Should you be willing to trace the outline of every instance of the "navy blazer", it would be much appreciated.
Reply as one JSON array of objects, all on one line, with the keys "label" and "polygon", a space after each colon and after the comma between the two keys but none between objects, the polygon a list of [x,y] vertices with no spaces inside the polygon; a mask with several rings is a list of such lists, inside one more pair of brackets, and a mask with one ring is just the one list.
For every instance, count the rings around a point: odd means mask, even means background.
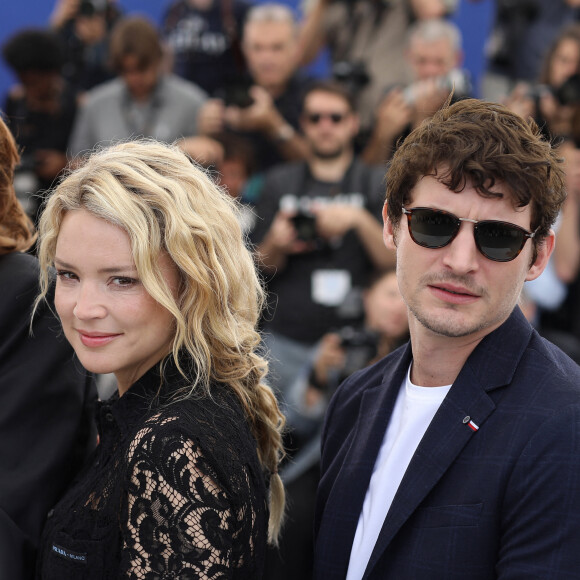
[{"label": "navy blazer", "polygon": [[[364,579],[399,580],[580,579],[580,367],[556,347],[539,336],[517,307],[505,323],[483,339],[471,354],[429,426],[412,459],[395,496],[364,574]],[[321,478],[316,507],[315,579],[345,579],[357,524],[376,459],[399,390],[412,358],[410,343],[367,369],[357,372],[340,386],[329,407],[323,433]],[[469,425],[471,421],[480,428],[474,431]]]}]

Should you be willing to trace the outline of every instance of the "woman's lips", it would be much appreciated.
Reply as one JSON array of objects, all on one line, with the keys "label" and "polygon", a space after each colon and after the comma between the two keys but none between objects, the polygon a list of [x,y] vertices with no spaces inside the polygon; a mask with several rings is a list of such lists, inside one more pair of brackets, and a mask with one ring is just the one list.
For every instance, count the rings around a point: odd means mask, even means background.
[{"label": "woman's lips", "polygon": [[121,334],[115,334],[97,333],[87,332],[79,330],[80,339],[83,345],[89,347],[98,347],[103,346],[111,342]]}]

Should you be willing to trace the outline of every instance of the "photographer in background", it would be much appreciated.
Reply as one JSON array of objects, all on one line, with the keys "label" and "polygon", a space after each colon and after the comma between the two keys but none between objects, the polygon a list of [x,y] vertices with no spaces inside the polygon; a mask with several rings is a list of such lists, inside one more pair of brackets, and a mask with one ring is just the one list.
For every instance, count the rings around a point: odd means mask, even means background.
[{"label": "photographer in background", "polygon": [[305,384],[293,386],[289,399],[289,406],[293,406],[300,413],[323,419],[320,411],[326,404],[340,383],[354,372],[385,356],[408,339],[408,326],[407,309],[399,291],[395,269],[389,269],[374,274],[362,295],[362,304],[364,311],[364,323],[358,326],[348,325],[325,334],[320,341]]},{"label": "photographer in background", "polygon": [[510,94],[518,82],[534,83],[539,75],[544,56],[562,28],[578,19],[580,0],[495,0],[495,19],[486,44],[487,69],[482,81],[482,95],[485,100],[501,102]]},{"label": "photographer in background", "polygon": [[19,83],[11,89],[4,106],[7,123],[22,153],[21,161],[15,172],[15,188],[17,196],[30,217],[35,221],[40,204],[39,192],[48,189],[67,163],[66,152],[77,109],[75,92],[62,76],[61,70],[64,60],[62,46],[57,36],[49,31],[41,29],[29,29],[18,32],[6,41],[2,50],[4,60],[17,76]]},{"label": "photographer in background", "polygon": [[216,92],[246,70],[245,64],[241,49],[241,32],[246,15],[250,5],[244,0],[172,0],[162,17],[161,34],[167,48],[171,66],[174,73],[198,85],[211,96],[216,96]]},{"label": "photographer in background", "polygon": [[110,67],[108,61],[108,47],[110,32],[113,26],[121,16],[121,12],[117,5],[116,0],[57,0],[50,17],[50,26],[61,39],[64,50],[64,62],[62,71],[64,76],[76,92],[83,93],[104,82],[114,77],[114,72]]},{"label": "photographer in background", "polygon": [[307,2],[306,13],[299,40],[298,63],[304,65],[312,61],[325,45],[329,49],[335,75],[359,89],[356,102],[356,109],[360,115],[363,131],[369,130],[372,122],[372,114],[381,100],[386,87],[409,81],[404,53],[407,32],[413,21],[426,18],[443,17],[455,8],[456,0],[312,0]]},{"label": "photographer in background", "polygon": [[413,82],[405,88],[396,86],[388,91],[377,108],[373,129],[362,155],[367,163],[383,163],[391,158],[399,139],[404,138],[427,118],[431,117],[445,102],[452,92],[454,100],[468,96],[471,88],[466,73],[459,68],[463,58],[461,34],[456,25],[443,19],[427,19],[414,24],[409,31],[405,59],[413,76]]},{"label": "photographer in background", "polygon": [[312,576],[314,503],[320,468],[320,432],[328,401],[341,381],[352,373],[373,363],[389,353],[408,340],[408,325],[407,308],[400,293],[394,268],[379,272],[374,272],[362,295],[361,307],[364,311],[364,322],[356,326],[345,326],[323,336],[316,349],[312,362],[305,365],[289,391],[287,405],[282,409],[286,416],[289,435],[288,452],[291,456],[291,461],[286,462],[280,473],[285,485],[288,501],[287,519],[279,550],[268,554],[266,571],[268,578],[279,580],[308,579]]},{"label": "photographer in background", "polygon": [[212,99],[204,107],[200,120],[200,131],[207,135],[214,135],[224,130],[234,132],[250,140],[254,149],[259,171],[263,171],[285,161],[304,159],[307,153],[307,147],[303,137],[298,131],[301,97],[308,81],[295,73],[295,58],[297,37],[296,24],[292,11],[283,4],[267,3],[252,7],[248,12],[243,31],[242,47],[250,76],[241,76],[238,81],[225,86],[218,99]]},{"label": "photographer in background", "polygon": [[577,148],[580,143],[580,133],[575,126],[580,113],[580,24],[569,24],[562,29],[547,51],[537,83],[533,85],[524,82],[518,83],[504,104],[514,112],[524,117],[533,117],[545,137],[559,145],[558,154],[565,160],[566,189],[568,194],[554,227],[556,235],[556,247],[545,269],[538,278],[526,284],[527,300],[535,309],[535,318],[533,322],[538,331],[574,358],[574,335],[578,328],[578,286],[575,281],[577,274],[577,257],[580,253],[578,222],[578,201],[580,166],[580,156]]},{"label": "photographer in background", "polygon": [[82,155],[97,145],[140,137],[149,137],[169,143],[179,140],[179,144],[189,155],[200,163],[208,165],[220,161],[223,154],[222,146],[214,140],[199,134],[198,116],[208,97],[201,88],[172,74],[164,74],[162,67],[162,44],[156,29],[148,19],[140,16],[122,18],[112,30],[110,46],[111,62],[119,77],[88,91],[74,126],[69,149],[73,156]]},{"label": "photographer in background", "polygon": [[511,110],[525,117],[532,116],[547,137],[572,138],[574,131],[574,118],[580,109],[580,24],[576,23],[563,28],[547,51],[537,84],[519,83],[504,102]]},{"label": "photographer in background", "polygon": [[350,96],[340,84],[320,81],[310,86],[304,97],[301,124],[310,152],[306,161],[281,165],[266,174],[260,199],[256,207],[258,223],[250,238],[256,245],[256,257],[268,283],[271,298],[276,302],[264,320],[265,342],[272,356],[269,380],[282,398],[310,355],[313,347],[326,332],[344,323],[339,314],[339,309],[352,293],[364,286],[370,271],[394,265],[393,253],[384,248],[380,216],[383,204],[383,167],[369,167],[355,157],[352,143],[360,125]]}]

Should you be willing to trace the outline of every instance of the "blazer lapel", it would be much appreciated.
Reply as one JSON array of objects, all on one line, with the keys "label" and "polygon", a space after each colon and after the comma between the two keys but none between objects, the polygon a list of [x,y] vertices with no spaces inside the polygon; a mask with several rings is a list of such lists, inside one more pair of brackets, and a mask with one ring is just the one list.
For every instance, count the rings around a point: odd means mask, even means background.
[{"label": "blazer lapel", "polygon": [[398,360],[388,367],[383,377],[383,382],[375,387],[368,389],[362,396],[358,417],[352,439],[352,443],[343,460],[341,470],[327,501],[325,512],[334,515],[332,519],[324,518],[321,523],[319,537],[332,538],[332,570],[325,569],[325,579],[335,578],[343,578],[349,562],[351,549],[367,489],[397,395],[411,360],[411,349],[410,344],[403,351]]},{"label": "blazer lapel", "polygon": [[[380,533],[363,578],[367,578],[392,539],[448,469],[471,438],[477,436],[477,430],[485,428],[484,422],[496,407],[489,393],[492,389],[509,384],[531,334],[531,328],[517,308],[506,323],[483,340],[467,361],[429,426],[412,459],[392,503]],[[505,347],[506,343],[510,345],[509,353]]]}]

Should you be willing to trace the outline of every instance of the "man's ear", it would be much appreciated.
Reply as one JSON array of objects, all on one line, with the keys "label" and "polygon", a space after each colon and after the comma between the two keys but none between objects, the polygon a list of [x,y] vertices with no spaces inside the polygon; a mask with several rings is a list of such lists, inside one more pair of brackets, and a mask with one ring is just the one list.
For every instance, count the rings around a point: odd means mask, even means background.
[{"label": "man's ear", "polygon": [[382,213],[383,220],[384,224],[383,231],[383,237],[384,243],[387,248],[392,250],[396,250],[396,246],[395,235],[393,225],[387,213],[387,203],[385,202]]},{"label": "man's ear", "polygon": [[537,257],[531,266],[525,279],[527,281],[533,280],[539,277],[546,267],[550,257],[554,249],[556,241],[554,231],[551,229],[548,235],[537,247]]},{"label": "man's ear", "polygon": [[360,117],[358,113],[353,111],[352,114],[352,131],[353,139],[359,133],[360,129]]}]

